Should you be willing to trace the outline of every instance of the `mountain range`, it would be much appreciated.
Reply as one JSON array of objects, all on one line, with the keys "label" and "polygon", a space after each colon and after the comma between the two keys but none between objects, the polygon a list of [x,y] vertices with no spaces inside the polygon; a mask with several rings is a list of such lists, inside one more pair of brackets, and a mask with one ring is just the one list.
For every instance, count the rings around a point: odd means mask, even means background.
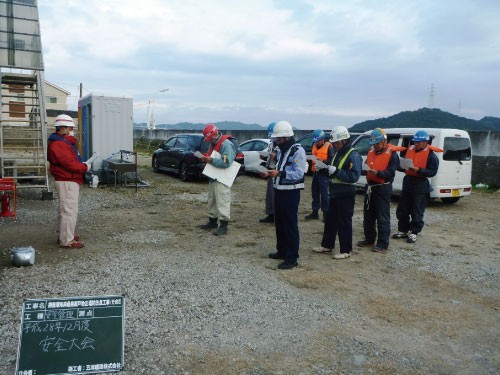
[{"label": "mountain range", "polygon": [[480,120],[474,120],[461,117],[438,109],[422,108],[414,111],[404,111],[389,117],[365,121],[354,125],[348,129],[354,132],[362,132],[378,128],[451,128],[469,131],[490,130],[500,131],[500,118],[494,117],[485,117]]},{"label": "mountain range", "polygon": [[[468,131],[482,131],[487,130],[500,131],[500,118],[488,116],[484,117],[480,120],[474,120],[452,114],[438,109],[423,108],[413,111],[404,111],[389,117],[365,121],[351,126],[349,130],[355,132],[362,132],[380,127],[384,129],[389,128],[449,128],[460,129]],[[239,122],[224,121],[215,123],[222,130],[262,130],[267,129],[267,125],[263,126],[258,124],[247,124]],[[206,124],[202,123],[190,123],[185,122],[174,124],[162,124],[156,125],[156,129],[164,129],[187,130],[201,131]],[[134,128],[139,129],[144,129],[148,127],[145,123],[134,124]]]}]

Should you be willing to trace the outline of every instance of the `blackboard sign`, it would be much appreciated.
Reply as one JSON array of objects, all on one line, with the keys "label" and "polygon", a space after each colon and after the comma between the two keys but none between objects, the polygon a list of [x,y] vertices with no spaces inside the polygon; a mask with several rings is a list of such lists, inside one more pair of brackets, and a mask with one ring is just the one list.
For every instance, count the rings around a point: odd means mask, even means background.
[{"label": "blackboard sign", "polygon": [[105,296],[103,297],[84,297],[49,299],[32,299],[24,301],[21,323],[16,371],[16,375],[29,375],[80,374],[119,371],[124,367],[124,296]]}]

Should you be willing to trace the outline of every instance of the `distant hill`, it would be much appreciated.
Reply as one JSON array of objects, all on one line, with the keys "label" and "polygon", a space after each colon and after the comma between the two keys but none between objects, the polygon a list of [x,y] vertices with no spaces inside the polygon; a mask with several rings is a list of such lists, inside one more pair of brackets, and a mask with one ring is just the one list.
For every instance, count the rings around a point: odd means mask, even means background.
[{"label": "distant hill", "polygon": [[[385,128],[452,128],[470,131],[489,130],[500,131],[500,118],[488,116],[478,121],[461,117],[438,109],[423,108],[413,111],[404,111],[389,117],[366,121],[356,124],[349,128],[349,131],[356,132],[363,132],[368,130],[372,130],[378,127]],[[215,123],[222,130],[266,130],[268,126],[264,126],[257,124],[247,124],[239,122],[225,121]],[[183,122],[175,124],[160,124],[156,125],[157,129],[187,130],[200,131],[205,127],[206,123],[193,123]],[[146,123],[134,123],[134,128],[139,129],[147,129]]]},{"label": "distant hill", "polygon": [[353,132],[362,132],[374,129],[379,127],[384,129],[389,128],[452,128],[470,131],[487,130],[493,130],[500,131],[500,118],[492,117],[485,117],[478,121],[462,117],[437,109],[422,108],[415,111],[405,111],[389,117],[365,121],[354,125],[348,129]]},{"label": "distant hill", "polygon": [[[239,122],[224,121],[215,123],[220,130],[264,130],[268,128],[257,124],[246,124]],[[192,123],[182,122],[184,123],[170,124],[160,124],[156,125],[156,129],[164,129],[185,130],[189,130],[202,131],[206,123]],[[143,129],[147,128],[146,123],[141,123],[139,124],[134,124],[134,128],[139,129]]]}]

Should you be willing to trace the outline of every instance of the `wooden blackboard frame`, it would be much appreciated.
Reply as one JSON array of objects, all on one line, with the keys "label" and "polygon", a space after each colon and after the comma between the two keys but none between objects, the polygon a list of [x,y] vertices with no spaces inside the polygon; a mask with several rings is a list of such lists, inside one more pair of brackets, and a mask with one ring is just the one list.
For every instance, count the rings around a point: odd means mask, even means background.
[{"label": "wooden blackboard frame", "polygon": [[123,296],[113,295],[109,296],[55,298],[47,299],[28,299],[23,302],[16,369],[16,375],[45,375],[84,374],[122,371],[124,364],[124,336],[125,300]]}]

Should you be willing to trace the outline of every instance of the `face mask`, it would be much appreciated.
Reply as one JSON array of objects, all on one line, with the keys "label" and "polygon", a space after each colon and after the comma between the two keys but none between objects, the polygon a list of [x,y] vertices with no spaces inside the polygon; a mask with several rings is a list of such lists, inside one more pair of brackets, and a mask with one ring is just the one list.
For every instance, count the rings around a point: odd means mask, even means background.
[{"label": "face mask", "polygon": [[73,136],[74,138],[74,133],[73,129],[71,129],[68,134],[69,136]]}]

